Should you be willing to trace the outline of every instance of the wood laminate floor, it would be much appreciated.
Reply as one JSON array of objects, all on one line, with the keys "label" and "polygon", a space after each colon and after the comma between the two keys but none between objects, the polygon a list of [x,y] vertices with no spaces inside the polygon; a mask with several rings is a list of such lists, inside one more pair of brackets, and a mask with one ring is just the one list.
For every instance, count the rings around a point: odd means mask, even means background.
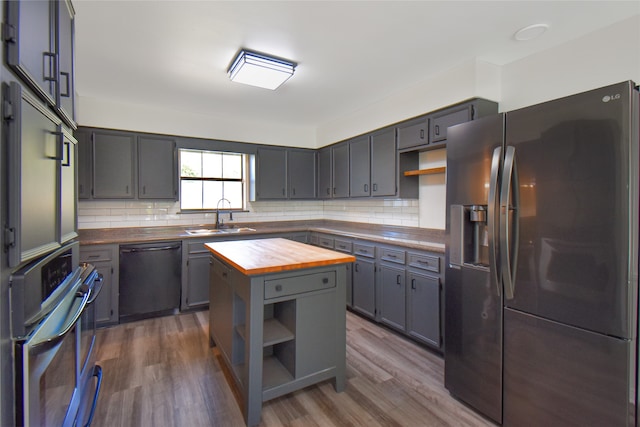
[{"label": "wood laminate floor", "polygon": [[[209,347],[208,332],[208,310],[123,324],[97,331],[97,358],[105,373],[94,421],[94,426],[189,426],[245,426],[235,392],[229,385],[218,349]],[[327,381],[264,403],[260,425],[265,427],[292,426],[494,426],[489,422],[451,397],[443,386],[443,361],[441,357],[390,331],[348,312],[347,317],[347,386],[343,393],[335,393],[332,381]]]}]

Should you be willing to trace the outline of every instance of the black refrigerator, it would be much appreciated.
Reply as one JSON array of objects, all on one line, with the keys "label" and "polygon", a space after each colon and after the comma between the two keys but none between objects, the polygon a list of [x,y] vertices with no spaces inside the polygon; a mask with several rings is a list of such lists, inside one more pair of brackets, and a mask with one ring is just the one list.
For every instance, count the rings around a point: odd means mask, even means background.
[{"label": "black refrigerator", "polygon": [[455,126],[448,129],[447,156],[447,196],[445,292],[445,385],[451,394],[500,424],[511,426],[579,425],[636,426],[637,387],[638,231],[639,93],[633,82],[625,82]]}]

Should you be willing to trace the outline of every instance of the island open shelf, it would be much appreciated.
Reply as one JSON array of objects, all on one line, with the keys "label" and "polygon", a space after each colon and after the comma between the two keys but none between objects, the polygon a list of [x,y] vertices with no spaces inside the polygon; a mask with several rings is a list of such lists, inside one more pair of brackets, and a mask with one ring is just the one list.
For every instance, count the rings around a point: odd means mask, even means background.
[{"label": "island open shelf", "polygon": [[259,424],[263,402],[328,379],[333,379],[336,392],[343,391],[345,384],[346,332],[345,294],[346,280],[346,264],[356,260],[353,256],[284,239],[261,239],[210,243],[205,245],[212,253],[210,281],[210,343],[217,345],[226,364],[231,367],[232,375],[244,401],[242,406],[247,425],[252,426]]}]

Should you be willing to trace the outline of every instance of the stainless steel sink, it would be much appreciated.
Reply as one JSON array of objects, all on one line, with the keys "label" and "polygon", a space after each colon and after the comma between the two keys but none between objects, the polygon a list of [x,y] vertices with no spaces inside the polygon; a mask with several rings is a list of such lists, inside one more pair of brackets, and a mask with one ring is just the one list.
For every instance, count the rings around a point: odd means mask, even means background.
[{"label": "stainless steel sink", "polygon": [[201,228],[203,229],[195,229],[185,230],[186,233],[190,235],[202,235],[207,236],[205,235],[226,234],[232,234],[252,231],[256,231],[255,229],[244,227],[239,228],[214,229]]}]

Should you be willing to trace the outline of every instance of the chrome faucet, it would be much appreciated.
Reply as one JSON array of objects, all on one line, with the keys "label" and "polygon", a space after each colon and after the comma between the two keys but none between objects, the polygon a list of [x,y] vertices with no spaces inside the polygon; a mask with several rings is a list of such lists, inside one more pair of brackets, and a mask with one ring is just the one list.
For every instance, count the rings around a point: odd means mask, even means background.
[{"label": "chrome faucet", "polygon": [[229,221],[233,221],[233,217],[231,209],[231,204],[229,200],[225,198],[222,198],[218,200],[216,207],[216,219],[215,228],[217,229],[222,228],[224,227],[224,223],[222,219],[220,219],[220,203],[222,202],[224,207],[224,201],[226,201],[229,205]]}]

